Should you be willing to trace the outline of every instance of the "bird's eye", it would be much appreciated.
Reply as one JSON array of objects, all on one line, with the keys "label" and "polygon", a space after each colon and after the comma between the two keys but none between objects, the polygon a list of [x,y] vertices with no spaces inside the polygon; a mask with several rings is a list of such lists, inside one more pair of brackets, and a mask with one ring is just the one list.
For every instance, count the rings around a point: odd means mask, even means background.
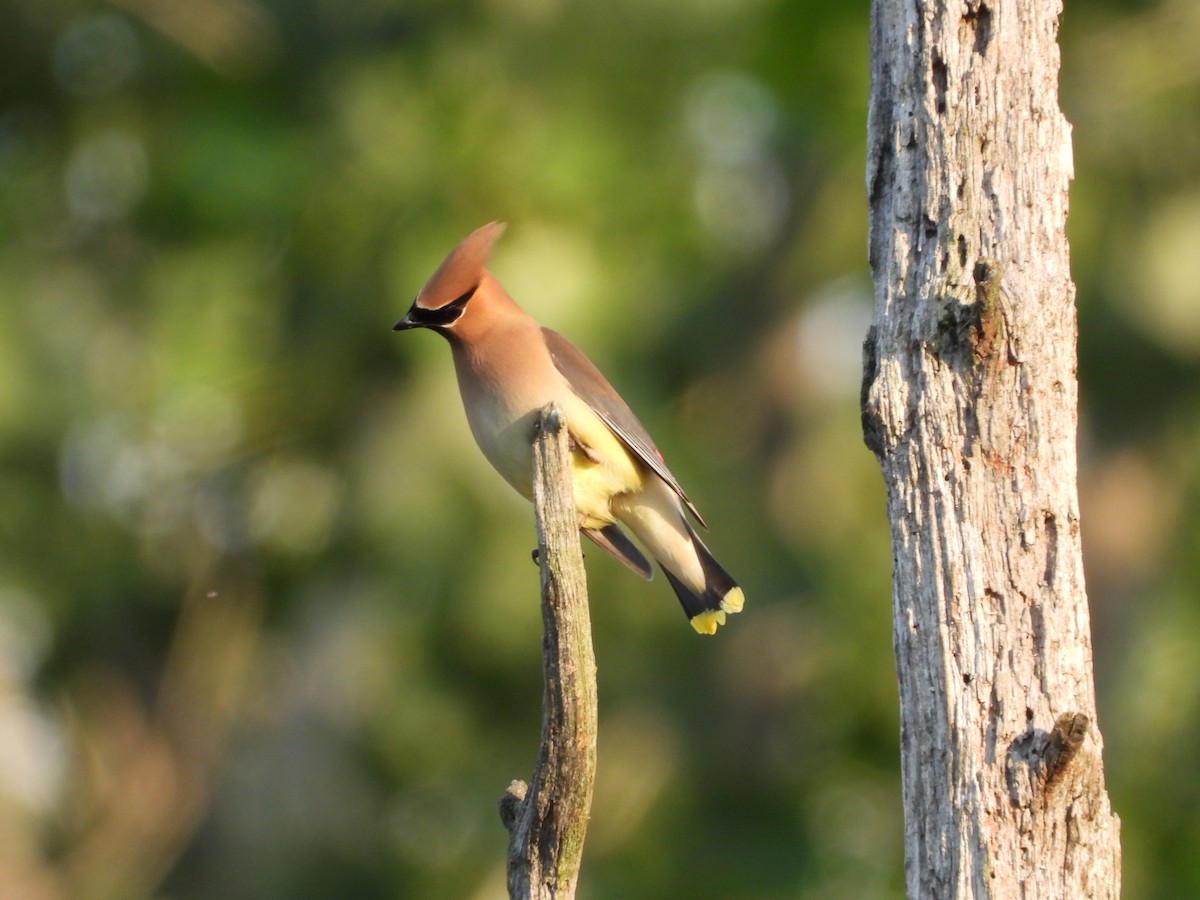
[{"label": "bird's eye", "polygon": [[467,303],[474,294],[477,286],[474,286],[454,300],[436,309],[428,309],[414,306],[413,317],[422,326],[435,328],[449,326],[462,316]]}]

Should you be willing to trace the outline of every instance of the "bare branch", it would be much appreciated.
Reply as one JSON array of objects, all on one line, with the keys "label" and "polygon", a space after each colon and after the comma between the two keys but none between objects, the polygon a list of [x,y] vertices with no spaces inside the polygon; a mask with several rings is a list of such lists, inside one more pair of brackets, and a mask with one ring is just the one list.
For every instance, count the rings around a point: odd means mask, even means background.
[{"label": "bare branch", "polygon": [[511,835],[508,856],[508,886],[510,898],[568,900],[574,896],[591,802],[594,779],[597,730],[597,694],[586,582],[572,490],[567,428],[562,413],[553,405],[543,410],[534,447],[534,503],[537,522],[544,635],[543,641],[544,691],[541,745],[530,787],[515,780],[499,803],[501,818]]}]

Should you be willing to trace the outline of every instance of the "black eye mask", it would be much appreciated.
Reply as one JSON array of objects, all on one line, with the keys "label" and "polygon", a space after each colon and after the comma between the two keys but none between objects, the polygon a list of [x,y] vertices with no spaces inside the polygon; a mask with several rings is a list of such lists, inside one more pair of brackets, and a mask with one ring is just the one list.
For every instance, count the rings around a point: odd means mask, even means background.
[{"label": "black eye mask", "polygon": [[477,287],[476,285],[456,299],[436,309],[429,309],[413,306],[406,317],[413,327],[443,328],[450,325],[456,321],[463,315],[467,303],[474,294]]}]

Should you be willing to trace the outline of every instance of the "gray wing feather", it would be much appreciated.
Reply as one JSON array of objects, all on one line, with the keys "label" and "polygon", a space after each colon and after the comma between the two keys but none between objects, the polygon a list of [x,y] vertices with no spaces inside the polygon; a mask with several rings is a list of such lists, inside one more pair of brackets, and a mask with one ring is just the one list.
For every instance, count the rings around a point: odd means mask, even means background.
[{"label": "gray wing feather", "polygon": [[581,533],[640,576],[648,580],[653,579],[653,569],[650,563],[615,523],[600,529],[581,529]]},{"label": "gray wing feather", "polygon": [[706,523],[664,462],[662,456],[645,428],[600,372],[585,355],[556,332],[543,327],[542,332],[554,364],[576,394],[590,407],[633,454],[659,477],[677,494],[700,525],[707,528]]}]

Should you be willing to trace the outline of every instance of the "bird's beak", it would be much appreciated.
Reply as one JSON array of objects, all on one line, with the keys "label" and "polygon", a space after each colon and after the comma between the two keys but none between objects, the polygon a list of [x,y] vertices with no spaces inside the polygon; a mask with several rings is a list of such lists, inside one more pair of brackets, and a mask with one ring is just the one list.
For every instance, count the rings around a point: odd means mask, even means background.
[{"label": "bird's beak", "polygon": [[394,325],[393,330],[398,331],[408,330],[414,328],[421,327],[419,322],[416,321],[413,316],[413,309],[412,308]]}]

